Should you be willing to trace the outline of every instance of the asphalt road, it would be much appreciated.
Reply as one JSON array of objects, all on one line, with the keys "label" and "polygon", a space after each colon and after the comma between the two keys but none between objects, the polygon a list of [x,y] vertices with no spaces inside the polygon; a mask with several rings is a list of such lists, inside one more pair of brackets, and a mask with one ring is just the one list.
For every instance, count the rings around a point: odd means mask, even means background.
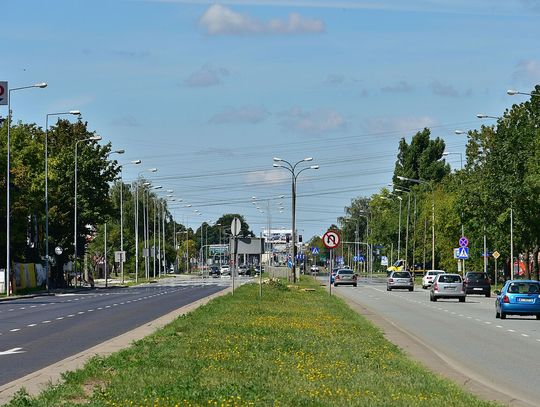
[{"label": "asphalt road", "polygon": [[450,360],[456,366],[490,387],[532,405],[539,405],[540,389],[538,378],[538,366],[540,366],[540,322],[533,317],[508,316],[507,320],[495,319],[494,298],[473,295],[467,296],[466,303],[459,303],[457,299],[439,300],[435,302],[429,302],[429,291],[417,286],[413,292],[402,290],[386,291],[386,284],[384,279],[371,280],[360,280],[357,289],[351,286],[332,288],[334,292],[368,308],[372,312],[383,317],[433,350],[444,359]]},{"label": "asphalt road", "polygon": [[185,305],[229,287],[229,281],[212,280],[187,282],[170,280],[167,284],[153,284],[128,288],[113,288],[50,296],[44,296],[0,302],[0,386],[131,330]]}]

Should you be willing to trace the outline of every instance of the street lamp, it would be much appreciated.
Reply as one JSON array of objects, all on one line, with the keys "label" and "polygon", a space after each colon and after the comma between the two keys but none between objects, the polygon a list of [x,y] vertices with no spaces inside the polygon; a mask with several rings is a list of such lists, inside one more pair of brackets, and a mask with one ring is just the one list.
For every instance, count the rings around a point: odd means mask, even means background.
[{"label": "street lamp", "polygon": [[46,121],[45,144],[45,218],[45,267],[46,281],[47,291],[51,290],[50,289],[49,262],[49,226],[48,217],[49,213],[48,202],[48,122],[49,116],[72,115],[80,115],[80,110],[71,110],[71,111],[46,114]]},{"label": "street lamp", "polygon": [[[296,244],[296,184],[298,176],[304,171],[310,169],[319,169],[319,165],[314,165],[307,167],[303,168],[295,174],[296,167],[300,164],[304,162],[308,162],[314,159],[311,157],[307,157],[295,163],[294,165],[287,161],[277,157],[273,157],[273,167],[278,168],[283,168],[287,170],[291,173],[292,177],[292,266],[293,282],[297,283],[296,282],[296,273],[295,266],[297,249]],[[276,162],[284,163],[287,165],[276,164]]]},{"label": "street lamp", "polygon": [[430,182],[424,180],[407,178],[402,176],[397,176],[398,179],[419,184],[427,184],[431,190],[432,194],[432,261],[431,268],[435,270],[435,226],[434,228],[435,222],[434,199],[434,193],[433,188]]},{"label": "street lamp", "polygon": [[120,267],[121,267],[122,285],[124,282],[124,263],[125,257],[124,259],[123,242],[123,167],[130,164],[137,165],[141,164],[142,160],[136,159],[138,160],[132,160],[124,164],[120,165],[120,223],[121,251],[122,253]]},{"label": "street lamp", "polygon": [[88,141],[99,141],[103,138],[100,136],[92,136],[75,142],[75,161],[74,165],[75,169],[74,178],[74,214],[74,249],[73,268],[75,279],[75,287],[77,284],[77,248],[77,198],[78,166],[77,167],[78,159],[78,143]]},{"label": "street lamp", "polygon": [[493,119],[497,119],[495,120],[501,119],[501,117],[488,115],[480,113],[475,116],[479,119],[486,119],[488,118]]},{"label": "street lamp", "polygon": [[449,155],[459,155],[460,157],[460,168],[462,171],[463,167],[463,154],[460,152],[446,152],[446,151],[441,154],[445,157],[447,157]]},{"label": "street lamp", "polygon": [[135,253],[136,251],[135,258],[135,282],[137,283],[138,279],[139,265],[139,240],[138,236],[139,204],[138,193],[139,189],[138,185],[139,179],[144,172],[148,172],[153,173],[157,172],[159,170],[156,168],[149,168],[149,169],[139,172],[137,178],[135,185],[135,214],[134,218],[135,224]]},{"label": "street lamp", "polygon": [[535,96],[540,96],[540,94],[539,93],[531,92],[533,93],[521,92],[513,89],[509,89],[506,93],[511,96],[518,95],[518,94],[520,95]]},{"label": "street lamp", "polygon": [[[390,193],[390,195],[395,196],[399,201],[399,207],[398,228],[398,235],[397,256],[398,261],[400,258],[400,254],[401,234],[401,227],[402,201],[402,197],[397,195],[393,193]],[[390,198],[383,196],[380,197],[383,199],[390,200]]]},{"label": "street lamp", "polygon": [[25,89],[36,88],[46,88],[48,84],[43,82],[28,86],[14,88],[8,90],[8,107],[7,130],[7,158],[6,181],[6,286],[6,296],[10,295],[9,291],[10,285],[10,264],[11,260],[10,255],[10,138],[11,116],[11,92]]}]

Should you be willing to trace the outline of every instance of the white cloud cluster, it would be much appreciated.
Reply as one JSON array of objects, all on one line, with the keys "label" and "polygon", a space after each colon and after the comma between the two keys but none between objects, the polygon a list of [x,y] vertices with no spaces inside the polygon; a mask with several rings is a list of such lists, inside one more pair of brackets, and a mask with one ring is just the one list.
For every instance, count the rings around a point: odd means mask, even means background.
[{"label": "white cloud cluster", "polygon": [[514,78],[519,81],[525,83],[530,83],[531,81],[536,83],[540,82],[540,61],[536,60],[528,59],[519,62],[516,67],[514,74]]},{"label": "white cloud cluster", "polygon": [[344,118],[337,112],[332,110],[325,110],[321,109],[310,112],[304,111],[299,108],[293,108],[285,112],[281,113],[282,118],[281,122],[281,126],[286,129],[292,131],[310,135],[317,135],[346,130],[348,125]]},{"label": "white cloud cluster", "polygon": [[246,14],[242,14],[220,4],[214,4],[208,8],[201,17],[199,21],[200,26],[204,28],[209,35],[231,35],[254,34],[286,34],[319,33],[324,32],[325,26],[322,21],[303,17],[296,13],[291,13],[286,20],[275,19],[265,22],[254,18]]},{"label": "white cloud cluster", "polygon": [[223,78],[229,75],[229,71],[224,68],[216,68],[209,65],[204,65],[201,69],[191,74],[188,78],[184,80],[184,84],[189,87],[206,87],[215,86],[221,84],[223,80]]},{"label": "white cloud cluster", "polygon": [[231,107],[226,108],[221,112],[210,118],[209,123],[216,124],[228,124],[232,123],[249,124],[255,124],[264,121],[270,114],[264,107],[254,106],[245,106],[237,108]]}]

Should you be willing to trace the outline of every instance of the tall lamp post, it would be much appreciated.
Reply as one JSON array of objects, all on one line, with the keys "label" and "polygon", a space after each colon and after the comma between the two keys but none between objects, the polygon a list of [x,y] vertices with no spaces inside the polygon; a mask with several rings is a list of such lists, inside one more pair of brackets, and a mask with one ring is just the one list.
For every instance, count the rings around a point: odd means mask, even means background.
[{"label": "tall lamp post", "polygon": [[[296,241],[296,184],[298,176],[304,171],[310,169],[319,169],[319,165],[314,165],[300,169],[297,173],[295,171],[297,166],[302,163],[312,161],[313,159],[312,157],[308,157],[293,164],[287,161],[277,157],[273,157],[273,167],[279,168],[283,168],[287,170],[291,173],[292,177],[292,260],[292,266],[293,282],[297,283],[296,282],[296,269],[295,265],[297,252]],[[285,163],[287,165],[277,164],[277,162],[281,163]]]},{"label": "tall lamp post", "polygon": [[10,264],[11,260],[10,255],[10,138],[11,116],[11,92],[16,91],[33,88],[43,88],[47,87],[47,83],[43,82],[28,86],[13,88],[8,90],[8,107],[7,130],[7,158],[6,181],[6,285],[5,283],[6,291],[6,296],[9,296],[10,284]]},{"label": "tall lamp post", "polygon": [[47,291],[51,290],[50,289],[49,261],[49,217],[48,194],[48,122],[49,116],[72,115],[80,115],[80,110],[71,110],[66,112],[61,112],[46,114],[45,151],[45,217],[45,267],[46,281]]},{"label": "tall lamp post", "polygon": [[139,186],[138,188],[139,179],[144,172],[149,172],[153,173],[157,172],[158,168],[150,168],[145,171],[139,172],[135,185],[135,214],[134,218],[135,224],[135,282],[139,281],[138,280],[139,264],[139,241],[138,237],[139,215],[139,203],[138,194]]},{"label": "tall lamp post", "polygon": [[424,180],[407,178],[402,176],[397,176],[398,179],[419,184],[424,184],[428,185],[431,190],[432,194],[432,250],[432,261],[431,268],[435,270],[435,218],[434,203],[435,205],[434,198],[434,193],[433,188],[430,182]]},{"label": "tall lamp post", "polygon": [[121,269],[122,283],[124,283],[124,263],[125,259],[123,253],[124,253],[123,248],[123,185],[123,167],[129,164],[136,165],[141,164],[142,160],[132,160],[128,162],[120,165],[120,226],[121,248],[122,256],[120,265]]},{"label": "tall lamp post", "polygon": [[78,145],[80,142],[91,141],[98,141],[103,138],[100,136],[92,136],[75,142],[75,161],[74,165],[75,169],[74,176],[74,247],[73,268],[75,279],[75,287],[77,284],[77,266],[76,268],[77,260],[77,224],[77,197],[78,167]]}]

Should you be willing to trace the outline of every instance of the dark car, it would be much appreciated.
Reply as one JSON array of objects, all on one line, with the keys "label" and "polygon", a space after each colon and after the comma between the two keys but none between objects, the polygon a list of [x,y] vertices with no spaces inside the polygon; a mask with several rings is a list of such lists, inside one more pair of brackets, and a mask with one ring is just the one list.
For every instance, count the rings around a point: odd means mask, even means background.
[{"label": "dark car", "polygon": [[485,295],[485,297],[491,297],[491,283],[489,278],[487,274],[482,272],[467,272],[464,278],[464,282],[465,290],[467,294],[478,294]]},{"label": "dark car", "polygon": [[217,266],[210,266],[209,273],[210,276],[215,277],[219,277],[221,273],[220,272],[220,268]]}]

